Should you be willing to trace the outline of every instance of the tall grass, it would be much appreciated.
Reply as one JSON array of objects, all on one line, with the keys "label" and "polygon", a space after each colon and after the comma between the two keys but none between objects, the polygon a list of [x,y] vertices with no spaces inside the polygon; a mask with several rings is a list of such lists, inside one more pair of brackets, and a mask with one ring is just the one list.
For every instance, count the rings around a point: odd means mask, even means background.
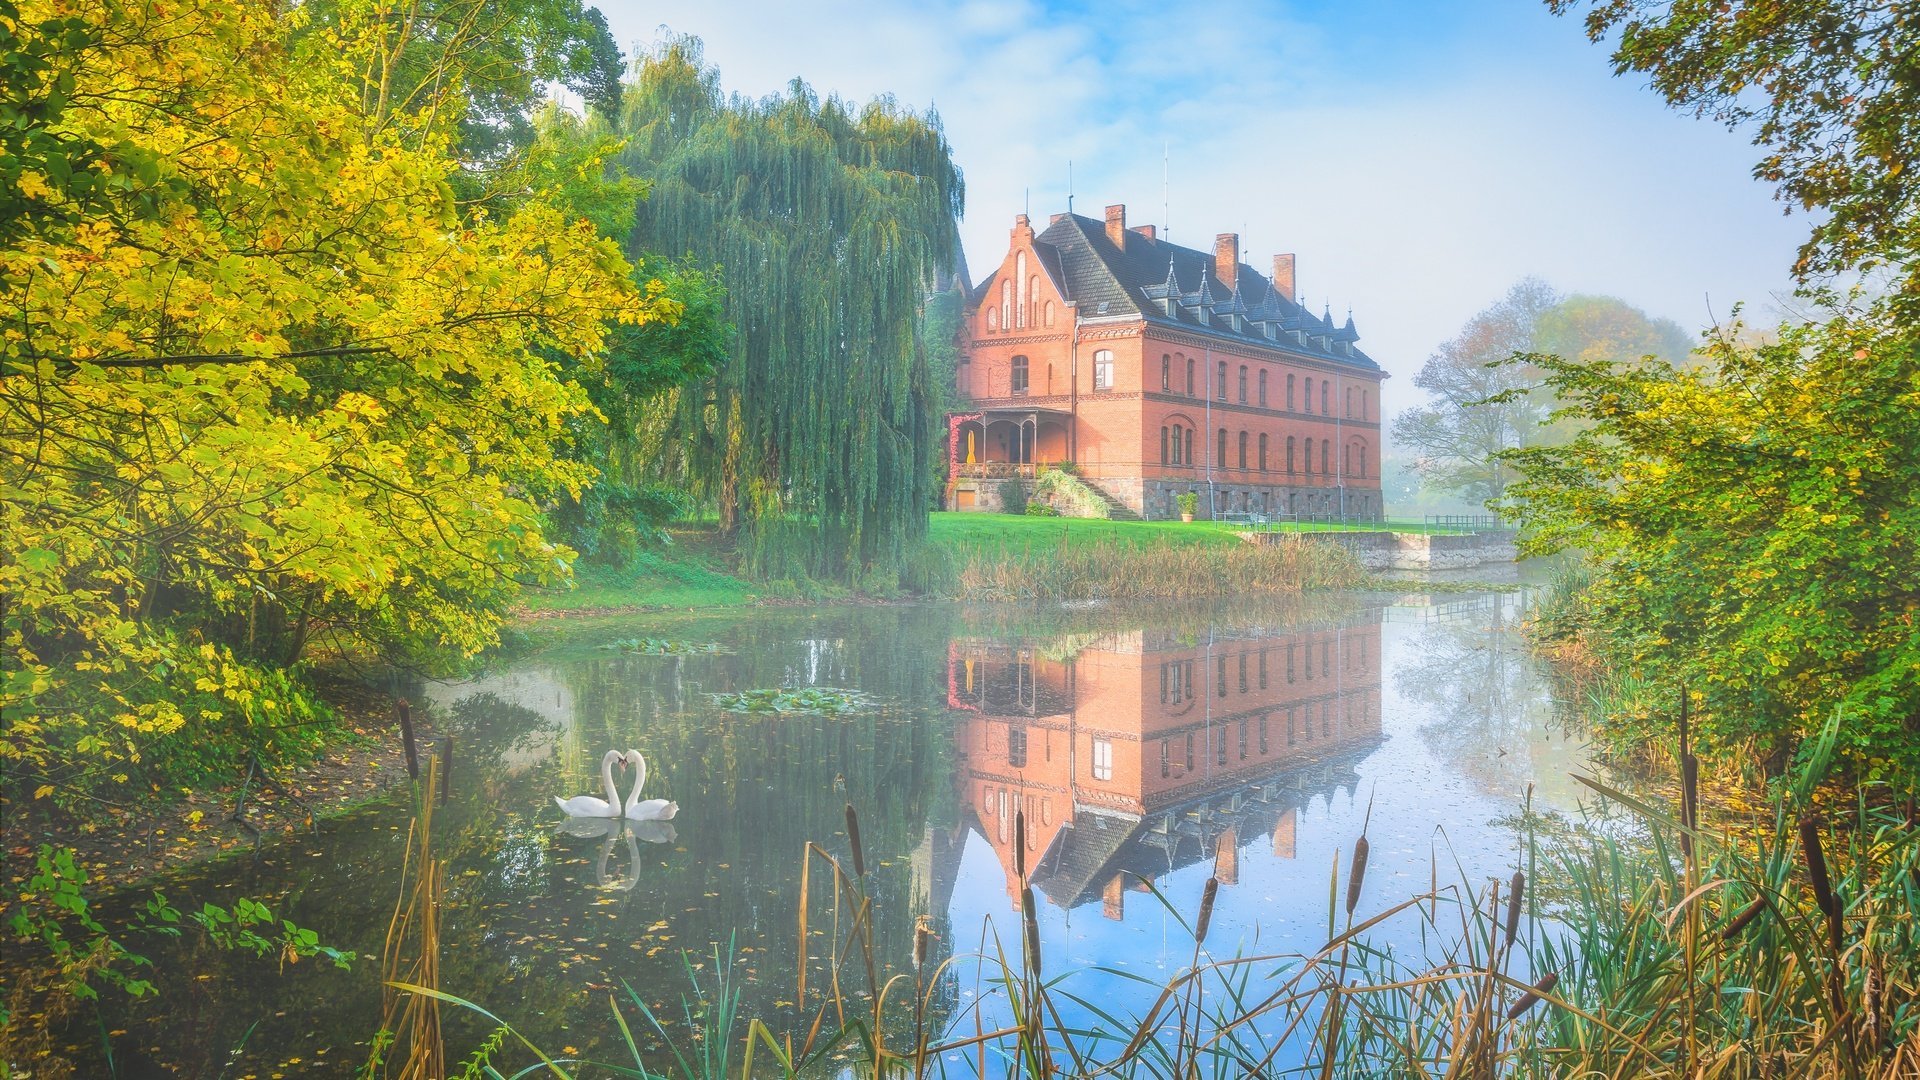
[{"label": "tall grass", "polygon": [[1336,545],[1302,541],[1258,545],[1246,543],[1217,544],[1133,543],[1107,538],[1072,543],[1064,538],[1057,544],[1011,548],[986,547],[951,550],[945,567],[916,566],[927,591],[973,601],[1032,601],[1212,598],[1242,595],[1284,595],[1310,591],[1360,587],[1367,577],[1350,552]]},{"label": "tall grass", "polygon": [[[1343,883],[1337,859],[1328,880],[1327,939],[1318,949],[1288,954],[1215,956],[1206,949],[1216,885],[1210,878],[1192,910],[1146,883],[1193,942],[1189,964],[1155,989],[1151,1007],[1133,1016],[1081,991],[1074,971],[1046,973],[1024,845],[1014,851],[1021,903],[1020,938],[1011,951],[986,927],[978,951],[932,963],[926,921],[915,935],[912,971],[881,978],[857,815],[848,807],[849,860],[809,843],[802,855],[796,990],[802,1018],[796,1027],[742,1020],[719,953],[711,986],[691,968],[683,1012],[691,1032],[676,1040],[633,990],[608,1004],[626,1058],[616,1063],[552,1058],[525,1043],[535,1062],[520,1072],[692,1080],[766,1076],[944,1077],[954,1056],[963,1075],[1062,1077],[1606,1077],[1894,1080],[1920,1074],[1920,834],[1904,809],[1863,797],[1845,808],[1821,806],[1812,774],[1779,797],[1772,832],[1755,842],[1720,837],[1629,794],[1587,781],[1646,830],[1643,844],[1610,827],[1576,832],[1548,868],[1559,903],[1541,903],[1533,838],[1510,879],[1439,885],[1378,904],[1367,895],[1368,844],[1363,825]],[[982,988],[971,1008],[936,1026],[936,1004],[964,967],[975,969]],[[1402,954],[1372,943],[1375,931],[1415,925],[1422,948]],[[477,1005],[441,991],[408,986],[419,995],[481,1011]],[[807,943],[825,923],[826,956],[811,955]],[[1815,755],[1816,771],[1830,758],[1835,725]],[[490,1058],[513,1028],[500,1024],[485,1050]],[[650,1026],[657,1046],[635,1037],[630,1017]],[[1094,969],[1107,977],[1145,982],[1124,969]]]}]

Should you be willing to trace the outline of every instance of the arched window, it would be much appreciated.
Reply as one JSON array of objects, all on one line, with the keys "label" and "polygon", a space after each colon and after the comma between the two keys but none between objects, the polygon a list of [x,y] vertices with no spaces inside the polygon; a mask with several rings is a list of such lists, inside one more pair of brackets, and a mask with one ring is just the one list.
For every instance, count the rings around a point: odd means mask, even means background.
[{"label": "arched window", "polygon": [[1321,442],[1321,462],[1323,475],[1331,475],[1330,440],[1323,439]]},{"label": "arched window", "polygon": [[1257,385],[1258,405],[1265,408],[1268,404],[1268,372],[1263,369],[1258,373]]},{"label": "arched window", "polygon": [[1228,385],[1227,378],[1228,366],[1225,361],[1220,361],[1217,365],[1217,373],[1215,399],[1221,401],[1227,400],[1228,392]]},{"label": "arched window", "polygon": [[1269,467],[1268,455],[1269,439],[1268,434],[1263,432],[1258,437],[1258,466],[1260,472],[1267,472]]},{"label": "arched window", "polygon": [[1188,358],[1186,364],[1186,395],[1190,397],[1196,396],[1195,367],[1195,362],[1192,358]]},{"label": "arched window", "polygon": [[1327,380],[1322,380],[1321,385],[1320,410],[1321,415],[1330,415],[1329,396],[1329,384]]},{"label": "arched window", "polygon": [[1295,377],[1292,373],[1287,376],[1286,391],[1286,409],[1289,411],[1294,411],[1296,406],[1295,389]]},{"label": "arched window", "polygon": [[1238,396],[1237,400],[1241,404],[1248,404],[1248,367],[1243,365],[1239,367],[1237,387]]},{"label": "arched window", "polygon": [[1289,435],[1286,442],[1286,472],[1290,474],[1296,472],[1296,437]]},{"label": "arched window", "polygon": [[1170,392],[1172,388],[1171,359],[1169,355],[1163,354],[1162,363],[1162,392]]},{"label": "arched window", "polygon": [[1012,394],[1023,395],[1028,392],[1029,384],[1029,364],[1028,357],[1021,355],[1017,355],[1011,358],[1011,382],[1010,389]]},{"label": "arched window", "polygon": [[1041,299],[1041,285],[1038,275],[1032,275],[1029,280],[1029,294],[1030,302],[1037,308]]},{"label": "arched window", "polygon": [[1303,411],[1309,414],[1313,413],[1313,380],[1310,378],[1305,378],[1303,385]]},{"label": "arched window", "polygon": [[1348,387],[1345,391],[1345,401],[1344,405],[1345,413],[1346,418],[1353,418],[1354,392],[1354,388]]},{"label": "arched window", "polygon": [[1044,304],[1045,324],[1050,329],[1054,324],[1054,303],[1050,300]]},{"label": "arched window", "polygon": [[1113,384],[1114,370],[1113,353],[1109,350],[1097,350],[1094,355],[1094,380],[1093,384],[1095,390],[1107,390],[1112,388]]},{"label": "arched window", "polygon": [[987,313],[986,322],[987,328],[990,332],[998,330],[1000,324],[999,317],[999,308],[995,307],[989,307]]},{"label": "arched window", "polygon": [[1011,280],[1003,280],[1000,319],[1001,326],[1009,329],[1013,327],[1012,316],[1013,285]]},{"label": "arched window", "polygon": [[1228,438],[1228,430],[1222,426],[1217,433],[1217,452],[1214,459],[1214,465],[1218,468],[1224,468],[1227,456]]},{"label": "arched window", "polygon": [[1169,428],[1163,425],[1160,432],[1160,462],[1163,466],[1169,464]]},{"label": "arched window", "polygon": [[1370,405],[1369,400],[1369,391],[1362,388],[1361,395],[1361,408],[1360,419],[1364,420],[1368,418]]},{"label": "arched window", "polygon": [[1350,443],[1343,448],[1343,473],[1346,475],[1352,475],[1353,471],[1353,448]]},{"label": "arched window", "polygon": [[1197,430],[1188,426],[1186,436],[1186,464],[1190,466],[1194,464],[1194,460],[1197,452]]},{"label": "arched window", "polygon": [[1241,430],[1238,437],[1238,468],[1245,471],[1248,467],[1249,433],[1245,430]]},{"label": "arched window", "polygon": [[[1024,295],[1017,298],[1016,319],[1014,326],[1023,327],[1028,326],[1028,310],[1027,299]],[[1026,252],[1022,251],[1016,257],[1015,283],[1025,281],[1028,277]]]},{"label": "arched window", "polygon": [[1177,465],[1183,464],[1183,427],[1176,425],[1171,428],[1172,439],[1171,458],[1171,463]]}]

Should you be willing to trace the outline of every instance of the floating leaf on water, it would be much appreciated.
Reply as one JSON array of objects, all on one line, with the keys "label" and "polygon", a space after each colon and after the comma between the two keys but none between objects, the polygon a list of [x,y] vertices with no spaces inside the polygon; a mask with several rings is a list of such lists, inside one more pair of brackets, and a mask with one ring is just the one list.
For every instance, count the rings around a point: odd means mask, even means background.
[{"label": "floating leaf on water", "polygon": [[710,695],[715,704],[726,711],[749,714],[843,716],[869,708],[874,704],[867,696],[855,691],[826,687],[805,687],[801,688],[774,688]]},{"label": "floating leaf on water", "polygon": [[729,652],[717,642],[689,642],[650,637],[639,637],[612,641],[601,647],[606,649],[644,655],[684,656],[689,655],[719,655]]}]

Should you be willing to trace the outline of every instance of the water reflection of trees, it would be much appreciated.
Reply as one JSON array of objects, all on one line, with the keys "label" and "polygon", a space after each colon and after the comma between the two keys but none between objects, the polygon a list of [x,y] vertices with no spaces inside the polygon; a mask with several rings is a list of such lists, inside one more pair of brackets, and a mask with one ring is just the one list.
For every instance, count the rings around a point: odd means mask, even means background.
[{"label": "water reflection of trees", "polygon": [[1490,794],[1515,798],[1531,783],[1564,784],[1564,762],[1574,748],[1552,710],[1552,697],[1538,662],[1530,653],[1518,629],[1522,614],[1516,597],[1491,594],[1455,600],[1444,600],[1419,611],[1414,641],[1395,670],[1395,683],[1401,696],[1418,705],[1427,717],[1419,736],[1434,755],[1448,761]]},{"label": "water reflection of trees", "polygon": [[[993,663],[1008,649],[1008,699],[1042,715],[1063,707],[1037,680],[1041,669],[1080,662],[1138,666],[1136,761],[1120,761],[1143,778],[1134,825],[1079,876],[1065,847],[1046,865],[1064,904],[1104,897],[1101,890],[1149,846],[1162,867],[1219,855],[1269,833],[1276,858],[1292,856],[1294,807],[1318,791],[1351,782],[1350,757],[1379,735],[1379,610],[1350,597],[1259,605],[1247,613],[923,607],[775,611],[673,626],[674,637],[725,643],[727,653],[658,657],[600,649],[590,635],[438,700],[457,749],[452,801],[436,816],[437,851],[447,862],[442,985],[513,1019],[534,1041],[604,1055],[612,1049],[603,988],[629,983],[649,1002],[672,1005],[687,988],[680,950],[707,964],[713,942],[739,945],[741,1013],[792,1027],[812,1018],[793,1008],[800,857],[809,840],[844,855],[844,804],[860,808],[880,974],[909,973],[915,916],[934,914],[940,955],[971,946],[977,929],[944,925],[963,842],[979,820],[957,768],[966,767],[976,795],[990,772],[1045,763],[1044,719],[949,712],[951,645],[964,641]],[[276,1071],[297,1046],[307,1072],[350,1074],[378,1009],[378,963],[369,959],[344,978],[300,970],[285,980],[225,957],[176,957],[233,989],[190,1013],[206,1024],[191,1031],[156,1013],[121,1016],[180,1061],[207,1063],[245,1042],[231,1073]],[[287,914],[331,943],[377,958],[397,890],[409,808],[397,798],[327,826],[322,841],[272,848],[257,864],[231,864],[167,886],[184,901],[242,894],[286,897]],[[600,841],[556,834],[551,796],[588,791],[602,750],[637,746],[652,765],[647,794],[680,802],[677,843],[640,846],[639,884],[631,891],[596,888]],[[1435,705],[1441,728],[1522,722],[1487,700],[1522,700],[1525,674],[1513,659],[1477,656],[1471,629],[1435,626],[1421,662],[1399,673],[1403,690]],[[858,688],[879,706],[847,718],[730,714],[714,708],[708,694],[803,684]],[[1179,653],[1215,722],[1199,727],[1198,760],[1162,761],[1161,737],[1183,746],[1185,723],[1159,690],[1158,665]],[[1296,639],[1315,642],[1297,693],[1314,702],[1294,760],[1286,652],[1276,651]],[[448,1014],[453,1046],[485,1036],[470,1018]],[[1081,732],[1120,723],[1099,704],[1074,721]],[[935,1023],[959,1006],[957,986],[937,988]],[[814,978],[825,976],[825,933],[810,942]],[[1430,738],[1489,744],[1490,737],[1431,730]],[[814,874],[816,913],[828,911],[825,874]]]}]

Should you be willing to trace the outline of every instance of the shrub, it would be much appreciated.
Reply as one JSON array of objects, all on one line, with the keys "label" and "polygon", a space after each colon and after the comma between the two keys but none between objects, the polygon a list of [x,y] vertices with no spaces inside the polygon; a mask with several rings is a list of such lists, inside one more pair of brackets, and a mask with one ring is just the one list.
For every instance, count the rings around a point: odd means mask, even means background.
[{"label": "shrub", "polygon": [[1107,519],[1110,515],[1108,504],[1094,488],[1063,467],[1057,467],[1042,472],[1034,488],[1035,498],[1044,499],[1051,513],[1045,516],[1063,516],[1079,518]]},{"label": "shrub", "polygon": [[1002,512],[1017,515],[1025,512],[1029,496],[1025,485],[1019,477],[1008,477],[1000,486],[1000,499]]},{"label": "shrub", "polygon": [[1181,514],[1191,516],[1197,514],[1198,500],[1197,492],[1189,491],[1177,495],[1175,501]]}]

